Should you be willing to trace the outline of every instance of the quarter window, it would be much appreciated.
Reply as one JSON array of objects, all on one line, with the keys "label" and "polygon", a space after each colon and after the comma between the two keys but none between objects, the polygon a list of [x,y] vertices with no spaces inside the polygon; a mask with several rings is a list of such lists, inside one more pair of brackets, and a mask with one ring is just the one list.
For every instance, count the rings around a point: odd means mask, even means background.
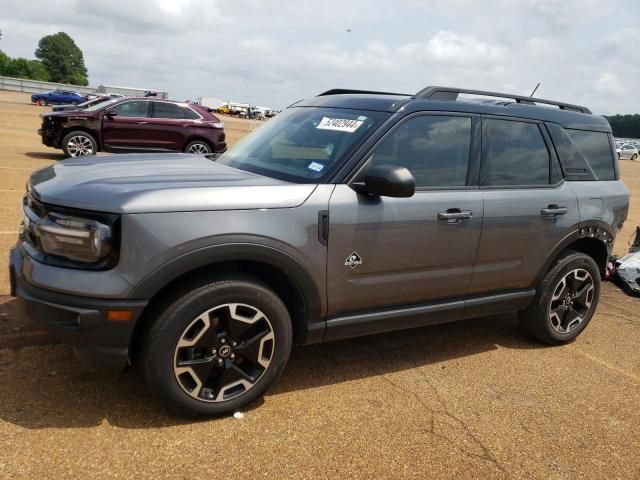
[{"label": "quarter window", "polygon": [[370,165],[394,165],[406,167],[414,176],[417,187],[456,187],[466,185],[467,173],[471,140],[471,118],[455,116],[420,116],[408,120],[388,135],[374,153]]},{"label": "quarter window", "polygon": [[149,102],[141,101],[130,101],[132,102],[127,102],[116,105],[113,109],[119,117],[148,117],[148,108]]},{"label": "quarter window", "polygon": [[608,133],[566,129],[567,132],[589,163],[598,180],[615,180],[614,159]]},{"label": "quarter window", "polygon": [[548,185],[550,176],[550,160],[549,153],[539,128],[537,124],[515,121],[484,119],[483,160],[481,171],[481,184],[488,186],[515,186]]}]

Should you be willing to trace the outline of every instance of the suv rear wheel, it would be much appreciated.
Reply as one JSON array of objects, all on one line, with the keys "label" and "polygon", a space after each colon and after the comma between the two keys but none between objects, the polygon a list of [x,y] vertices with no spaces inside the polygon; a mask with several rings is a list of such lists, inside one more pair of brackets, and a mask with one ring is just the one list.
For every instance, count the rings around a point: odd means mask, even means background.
[{"label": "suv rear wheel", "polygon": [[196,140],[189,143],[185,148],[185,153],[200,154],[207,154],[212,152],[212,150],[208,143],[204,141],[200,140]]},{"label": "suv rear wheel", "polygon": [[209,417],[231,413],[250,404],[262,396],[283,369],[288,359],[292,343],[291,319],[285,306],[274,292],[251,276],[231,279],[211,280],[197,284],[176,298],[160,315],[150,328],[143,350],[143,369],[149,389],[164,405],[179,415],[189,417]]},{"label": "suv rear wheel", "polygon": [[524,327],[533,337],[542,342],[553,345],[558,345],[572,341],[584,330],[590,321],[598,304],[600,289],[600,272],[597,264],[592,258],[584,253],[568,250],[559,257],[547,273],[538,287],[535,301],[524,311],[519,314]]},{"label": "suv rear wheel", "polygon": [[69,157],[74,157],[94,155],[97,153],[97,142],[93,136],[83,131],[72,131],[63,138],[62,145],[65,154]]}]

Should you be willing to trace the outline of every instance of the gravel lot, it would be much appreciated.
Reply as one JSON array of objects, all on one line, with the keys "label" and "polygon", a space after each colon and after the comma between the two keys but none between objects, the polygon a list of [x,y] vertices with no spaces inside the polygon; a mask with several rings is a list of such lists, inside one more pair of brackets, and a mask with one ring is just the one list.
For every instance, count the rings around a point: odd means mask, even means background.
[{"label": "gravel lot", "polygon": [[[571,345],[555,348],[542,347],[522,335],[513,316],[489,318],[295,349],[286,371],[261,404],[246,412],[243,419],[227,418],[196,423],[180,421],[166,414],[150,397],[135,371],[121,374],[83,372],[69,347],[57,344],[27,321],[18,302],[8,296],[7,254],[17,235],[20,202],[28,173],[63,157],[57,151],[42,146],[35,131],[39,126],[38,114],[49,109],[29,105],[27,95],[0,91],[0,478],[128,478],[132,477],[329,478],[548,478],[640,479],[640,300],[628,297],[611,284],[604,284],[600,307],[589,328]],[[623,254],[640,215],[635,199],[640,191],[640,162],[622,162],[623,179],[634,196],[630,218],[617,240],[616,253]],[[256,124],[224,117],[231,144]]]}]

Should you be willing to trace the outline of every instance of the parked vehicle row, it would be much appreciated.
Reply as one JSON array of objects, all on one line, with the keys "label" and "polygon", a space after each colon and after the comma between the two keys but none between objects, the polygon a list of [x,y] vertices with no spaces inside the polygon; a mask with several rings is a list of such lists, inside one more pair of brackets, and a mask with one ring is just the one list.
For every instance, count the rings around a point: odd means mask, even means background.
[{"label": "parked vehicle row", "polygon": [[620,143],[616,142],[616,149],[617,155],[619,159],[632,160],[636,160],[640,154],[640,143],[631,141],[631,142]]},{"label": "parked vehicle row", "polygon": [[[122,369],[131,364],[139,365],[153,394],[179,415],[205,417],[233,412],[257,400],[285,368],[293,344],[307,344],[516,311],[526,331],[538,341],[553,345],[571,342],[588,326],[598,305],[602,277],[616,236],[628,215],[629,196],[620,176],[609,123],[584,107],[523,96],[429,86],[413,96],[337,89],[297,103],[222,155],[118,155],[60,162],[32,174],[26,189],[20,238],[10,255],[12,294],[23,298],[28,312],[62,341],[73,345],[85,366]],[[130,98],[74,112],[48,113],[43,120],[43,141],[77,155],[130,147],[187,150],[197,141],[206,149],[224,146],[224,134],[213,115],[191,104]],[[503,98],[495,102],[460,100],[460,95]]]},{"label": "parked vehicle row", "polygon": [[44,145],[63,150],[68,157],[93,155],[100,151],[112,152],[137,151],[177,151],[200,154],[226,151],[224,124],[207,109],[194,104],[149,98],[138,98],[109,99],[100,101],[80,110],[68,110],[42,114],[42,126],[38,132]]}]

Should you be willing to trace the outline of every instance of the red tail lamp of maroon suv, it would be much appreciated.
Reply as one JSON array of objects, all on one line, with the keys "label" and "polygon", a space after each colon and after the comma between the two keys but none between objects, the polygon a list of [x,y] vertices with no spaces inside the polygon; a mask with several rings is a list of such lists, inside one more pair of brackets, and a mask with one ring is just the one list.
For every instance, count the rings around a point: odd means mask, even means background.
[{"label": "red tail lamp of maroon suv", "polygon": [[206,109],[194,104],[149,98],[127,98],[109,101],[78,111],[53,112],[42,115],[42,127],[39,131],[44,145],[64,150],[65,154],[70,157],[93,155],[100,151],[116,152],[135,151],[159,152],[164,151],[179,151],[199,154],[226,151],[224,124]]}]

